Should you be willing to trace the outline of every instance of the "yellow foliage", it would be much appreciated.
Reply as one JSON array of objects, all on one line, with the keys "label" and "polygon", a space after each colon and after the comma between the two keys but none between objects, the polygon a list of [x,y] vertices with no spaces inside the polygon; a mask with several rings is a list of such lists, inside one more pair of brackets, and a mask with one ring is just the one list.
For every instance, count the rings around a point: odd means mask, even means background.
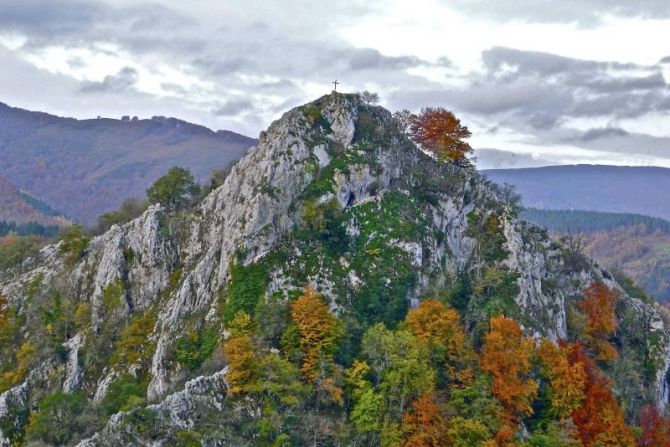
[{"label": "yellow foliage", "polygon": [[570,362],[570,354],[575,347],[571,344],[563,343],[558,346],[545,338],[538,350],[538,356],[545,376],[549,379],[551,387],[551,405],[557,416],[561,419],[568,418],[582,403],[584,399],[584,391],[586,380],[586,372],[582,362]]},{"label": "yellow foliage", "polygon": [[291,304],[291,319],[300,332],[300,347],[304,354],[304,359],[301,370],[307,381],[314,381],[322,368],[322,364],[332,364],[332,356],[339,334],[337,320],[321,297],[314,289],[307,287],[301,297]]},{"label": "yellow foliage", "polygon": [[223,346],[222,352],[228,364],[228,368],[227,379],[230,386],[229,393],[232,395],[246,392],[252,382],[253,377],[253,373],[256,367],[256,352],[252,341],[249,335],[242,336],[229,339]]}]

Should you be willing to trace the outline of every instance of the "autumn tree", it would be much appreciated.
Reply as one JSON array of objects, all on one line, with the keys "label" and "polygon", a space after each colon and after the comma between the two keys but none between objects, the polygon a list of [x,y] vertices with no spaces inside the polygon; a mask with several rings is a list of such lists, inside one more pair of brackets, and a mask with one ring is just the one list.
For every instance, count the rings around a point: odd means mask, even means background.
[{"label": "autumn tree", "polygon": [[413,117],[411,121],[409,132],[412,139],[424,149],[434,154],[439,160],[460,162],[473,150],[465,140],[472,135],[467,127],[462,125],[460,121],[452,112],[442,108],[427,108],[422,109],[421,115]]},{"label": "autumn tree", "polygon": [[502,403],[508,424],[515,426],[519,417],[533,414],[531,404],[537,393],[538,387],[537,383],[529,377],[531,366],[531,356],[533,351],[534,343],[531,338],[523,335],[519,326],[515,321],[502,316],[490,319],[490,331],[486,334],[480,357],[480,366],[482,370],[491,374],[493,395]]},{"label": "autumn tree", "polygon": [[617,297],[616,293],[603,284],[599,283],[593,283],[583,290],[583,298],[578,305],[580,310],[585,314],[587,319],[585,331],[589,339],[589,343],[596,353],[598,360],[612,360],[619,357],[615,347],[607,340],[617,327],[617,322],[615,314],[615,306]]},{"label": "autumn tree", "polygon": [[601,447],[631,447],[635,445],[634,439],[630,429],[625,422],[623,412],[611,390],[610,384],[608,380],[584,351],[581,344],[577,343],[575,348],[570,351],[569,360],[572,365],[580,363],[584,366],[585,374],[584,399],[581,406],[574,410],[572,414],[572,419],[577,428],[581,442],[586,447],[596,446]]},{"label": "autumn tree", "polygon": [[307,381],[315,381],[324,365],[331,365],[333,356],[340,333],[339,327],[335,317],[326,303],[314,289],[307,287],[301,297],[292,303],[291,310],[291,319],[299,333],[299,346],[304,356],[301,370]]},{"label": "autumn tree", "polygon": [[578,348],[574,345],[560,340],[558,346],[549,340],[545,339],[538,350],[538,356],[542,369],[543,375],[548,379],[550,384],[551,406],[554,413],[561,420],[568,418],[581,404],[584,399],[584,390],[586,379],[586,373],[582,362],[570,362],[570,356],[573,350]]},{"label": "autumn tree", "polygon": [[411,410],[407,412],[403,415],[403,426],[404,432],[403,447],[438,447],[448,445],[448,429],[446,421],[437,402],[436,402],[431,394],[425,393],[413,402]]},{"label": "autumn tree", "polygon": [[230,386],[229,393],[233,395],[248,391],[252,386],[254,379],[254,372],[257,368],[257,353],[252,340],[252,321],[250,316],[242,311],[238,311],[228,325],[230,337],[221,348],[221,352],[226,360],[228,365],[227,380]]},{"label": "autumn tree", "polygon": [[431,350],[437,354],[441,361],[446,362],[445,366],[452,379],[462,382],[468,382],[471,378],[472,372],[467,366],[467,355],[466,338],[460,322],[460,317],[457,311],[448,307],[440,301],[433,299],[427,299],[420,302],[419,306],[409,311],[406,320],[408,328],[416,338],[427,343]]},{"label": "autumn tree", "polygon": [[670,418],[663,416],[659,411],[656,406],[650,404],[645,406],[640,413],[640,424],[641,432],[637,439],[637,447],[666,447],[670,446]]}]

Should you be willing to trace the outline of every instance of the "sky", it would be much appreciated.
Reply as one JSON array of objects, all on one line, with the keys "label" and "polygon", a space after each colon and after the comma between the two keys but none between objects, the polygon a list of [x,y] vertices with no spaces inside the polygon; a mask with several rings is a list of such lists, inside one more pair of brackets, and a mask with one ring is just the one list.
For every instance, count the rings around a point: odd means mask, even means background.
[{"label": "sky", "polygon": [[165,115],[254,137],[288,109],[331,92],[334,78],[340,82],[338,90],[349,92],[368,90],[380,94],[380,105],[395,110],[440,106],[452,110],[473,133],[471,140],[480,167],[520,167],[562,164],[670,165],[670,8],[666,0],[407,0],[321,2],[302,0],[160,0],[151,2],[124,0],[0,0],[0,103],[77,118]]}]

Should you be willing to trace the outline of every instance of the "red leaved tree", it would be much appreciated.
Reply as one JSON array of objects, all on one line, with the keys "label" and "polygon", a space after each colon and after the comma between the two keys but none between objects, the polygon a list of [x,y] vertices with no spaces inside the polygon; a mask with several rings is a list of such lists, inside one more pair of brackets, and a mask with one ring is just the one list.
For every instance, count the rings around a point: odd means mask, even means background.
[{"label": "red leaved tree", "polygon": [[632,432],[625,422],[622,410],[612,392],[610,384],[607,378],[598,368],[594,362],[586,354],[578,342],[575,348],[569,354],[569,360],[571,364],[581,363],[584,367],[586,374],[584,390],[584,399],[580,407],[573,411],[572,418],[578,430],[580,440],[585,447],[596,446],[634,447],[635,443]]},{"label": "red leaved tree", "polygon": [[654,405],[646,405],[642,410],[640,416],[640,426],[642,433],[638,436],[637,441],[638,447],[666,447],[670,446],[670,418],[663,416]]},{"label": "red leaved tree", "polygon": [[411,138],[425,150],[431,152],[439,159],[445,161],[463,161],[472,149],[465,139],[469,138],[471,134],[467,127],[462,125],[460,121],[452,112],[442,108],[427,108],[422,109],[421,115],[412,118],[409,131]]},{"label": "red leaved tree", "polygon": [[584,289],[583,294],[583,299],[578,304],[581,311],[585,313],[587,318],[586,333],[590,338],[589,343],[596,353],[599,360],[612,360],[618,358],[618,353],[615,347],[610,344],[608,340],[609,336],[614,332],[617,326],[617,322],[615,314],[615,305],[617,297],[616,293],[603,284],[597,283],[593,283]]}]

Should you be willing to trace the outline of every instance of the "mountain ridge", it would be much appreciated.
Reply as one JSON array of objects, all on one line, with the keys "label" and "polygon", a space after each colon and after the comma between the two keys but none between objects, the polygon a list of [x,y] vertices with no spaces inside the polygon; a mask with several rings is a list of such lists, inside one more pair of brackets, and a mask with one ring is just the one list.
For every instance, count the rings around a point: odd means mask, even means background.
[{"label": "mountain ridge", "polygon": [[638,213],[670,220],[670,169],[658,167],[619,166],[597,165],[565,165],[543,167],[482,170],[486,176],[499,183],[508,183],[514,186],[522,196],[524,205],[533,208],[560,209],[571,209],[591,211],[620,212]]},{"label": "mountain ridge", "polygon": [[239,159],[256,140],[228,131],[213,131],[205,127],[174,118],[155,116],[150,119],[124,118],[120,120],[106,118],[79,120],[72,118],[63,118],[41,112],[33,112],[0,104],[0,172],[19,188],[86,225],[92,224],[99,215],[118,208],[123,200],[132,196],[141,198],[153,181],[174,165],[190,168],[198,179],[205,180],[213,168],[222,169],[235,160]]}]

